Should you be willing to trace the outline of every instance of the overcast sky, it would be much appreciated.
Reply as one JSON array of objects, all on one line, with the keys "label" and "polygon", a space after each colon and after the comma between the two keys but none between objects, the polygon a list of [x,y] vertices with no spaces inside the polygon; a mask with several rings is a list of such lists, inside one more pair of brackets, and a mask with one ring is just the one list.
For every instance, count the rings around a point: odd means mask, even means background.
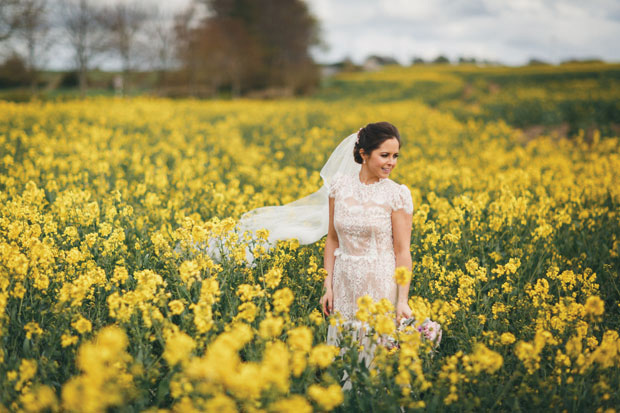
[{"label": "overcast sky", "polygon": [[333,61],[349,56],[358,62],[370,54],[391,55],[402,63],[409,63],[414,55],[431,59],[442,53],[452,60],[464,55],[498,60],[508,64],[522,64],[534,57],[556,62],[570,58],[598,57],[611,61],[620,61],[620,1],[614,0],[388,0],[309,0],[308,4],[321,22],[325,40],[331,49],[315,54],[320,61]]},{"label": "overcast sky", "polygon": [[[491,59],[514,65],[526,63],[531,57],[556,62],[571,58],[599,57],[609,61],[620,61],[620,0],[307,0],[308,5],[321,23],[323,40],[329,48],[312,52],[319,62],[333,62],[348,57],[359,63],[370,54],[390,55],[407,65],[415,55],[427,60],[443,54],[453,60],[461,56]],[[188,4],[190,0],[150,0],[159,2],[170,10]]]},{"label": "overcast sky", "polygon": [[[308,5],[321,24],[323,41],[328,48],[312,50],[314,56],[320,63],[331,63],[349,57],[359,64],[369,55],[376,54],[393,57],[407,65],[415,55],[429,61],[442,54],[455,61],[460,56],[493,60],[512,65],[526,64],[531,57],[555,63],[571,58],[601,58],[607,61],[620,61],[620,0],[307,0]],[[192,0],[141,0],[147,4],[157,4],[170,14],[180,11]],[[97,0],[108,3],[132,0]],[[50,63],[54,66],[54,58]]]}]

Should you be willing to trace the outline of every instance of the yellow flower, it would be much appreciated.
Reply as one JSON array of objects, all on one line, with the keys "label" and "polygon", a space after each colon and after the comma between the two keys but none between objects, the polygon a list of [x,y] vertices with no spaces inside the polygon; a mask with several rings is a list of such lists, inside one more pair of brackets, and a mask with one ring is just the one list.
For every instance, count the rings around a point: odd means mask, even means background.
[{"label": "yellow flower", "polygon": [[261,321],[259,328],[259,334],[262,338],[267,339],[279,336],[281,334],[284,323],[284,320],[280,317],[274,317],[270,315]]},{"label": "yellow flower", "polygon": [[382,314],[381,314],[376,317],[374,328],[378,334],[384,334],[388,335],[393,333],[396,327],[393,318]]},{"label": "yellow flower", "polygon": [[272,386],[282,393],[287,393],[290,388],[290,355],[284,343],[277,340],[266,344],[262,362],[260,365],[260,376],[264,387]]},{"label": "yellow flower", "polygon": [[116,266],[114,270],[113,275],[111,281],[117,285],[123,284],[127,280],[129,276],[128,271],[124,266]]},{"label": "yellow flower", "polygon": [[171,334],[166,340],[165,350],[163,354],[164,359],[172,366],[182,362],[187,362],[191,353],[197,345],[190,336],[180,331]]},{"label": "yellow flower", "polygon": [[267,239],[269,235],[269,231],[265,229],[260,229],[256,231],[256,235],[258,239],[267,240]]},{"label": "yellow flower", "polygon": [[77,240],[79,237],[78,230],[73,226],[69,226],[65,228],[64,235],[66,237],[70,240],[73,241]]},{"label": "yellow flower", "polygon": [[590,296],[586,301],[584,308],[586,315],[593,316],[601,316],[604,312],[604,301],[597,296]]},{"label": "yellow flower", "polygon": [[411,381],[411,375],[407,369],[405,368],[399,368],[399,371],[395,378],[395,383],[402,387],[407,387],[410,385]]},{"label": "yellow flower", "polygon": [[81,316],[77,320],[72,323],[73,328],[81,334],[83,334],[91,331],[92,329],[92,325],[90,321]]},{"label": "yellow flower", "polygon": [[268,409],[269,412],[278,413],[287,413],[291,412],[300,413],[310,413],[313,411],[312,407],[306,400],[303,396],[298,395],[294,395],[288,398],[279,400],[271,404]]},{"label": "yellow flower", "polygon": [[521,263],[519,258],[511,258],[507,264],[506,263],[505,268],[509,273],[513,274],[516,273],[517,269],[520,267]]},{"label": "yellow flower", "polygon": [[516,339],[514,335],[513,334],[509,332],[504,332],[506,333],[501,334],[500,339],[501,343],[505,345],[509,345],[515,342]]},{"label": "yellow flower", "polygon": [[566,352],[570,357],[575,358],[576,358],[581,354],[582,350],[582,337],[578,336],[573,336],[567,341],[566,346]]},{"label": "yellow flower", "polygon": [[132,361],[131,357],[125,350],[128,343],[127,337],[121,329],[115,326],[108,326],[100,330],[94,340],[83,344],[78,351],[76,363],[81,372],[79,375],[73,377],[63,385],[62,392],[63,411],[106,411],[107,407],[120,405],[126,402],[133,389],[133,376],[127,372],[127,365]]},{"label": "yellow flower", "polygon": [[303,373],[306,368],[307,364],[307,360],[305,352],[301,351],[295,351],[292,353],[291,366],[291,371],[294,377],[299,377]]},{"label": "yellow flower", "polygon": [[394,277],[396,281],[397,284],[401,285],[405,285],[411,282],[412,276],[412,272],[405,267],[400,266],[402,267],[397,267],[395,270]]},{"label": "yellow flower", "polygon": [[269,288],[274,289],[279,285],[283,274],[282,269],[278,268],[271,268],[264,277],[265,283]]},{"label": "yellow flower", "polygon": [[604,333],[601,344],[592,353],[591,359],[602,365],[603,368],[609,368],[615,365],[617,366],[620,361],[620,341],[618,331],[610,330]]},{"label": "yellow flower", "polygon": [[28,339],[32,339],[33,335],[40,335],[44,332],[43,331],[38,324],[39,323],[33,322],[28,322],[24,327],[25,332],[26,330],[26,336]]},{"label": "yellow flower", "polygon": [[372,299],[369,295],[365,294],[367,295],[362,296],[357,299],[357,305],[359,309],[364,309],[368,310],[373,303]]},{"label": "yellow flower", "polygon": [[336,407],[343,403],[344,399],[341,387],[337,384],[333,384],[326,388],[324,388],[315,384],[309,387],[307,392],[308,396],[324,410],[329,411],[333,410]]},{"label": "yellow flower", "polygon": [[182,301],[180,300],[173,300],[168,303],[168,307],[170,308],[171,312],[171,314],[176,315],[182,314],[185,308],[185,307]]},{"label": "yellow flower", "polygon": [[[26,292],[26,289],[21,282],[17,282],[13,288],[11,292],[11,296],[14,297],[21,299],[23,298]],[[27,261],[25,261],[25,265],[27,266]],[[24,272],[26,271],[25,269]]]},{"label": "yellow flower", "polygon": [[264,297],[264,291],[262,290],[260,285],[241,284],[237,288],[236,295],[239,296],[242,301],[250,301],[256,297]]},{"label": "yellow flower", "polygon": [[273,295],[273,300],[274,310],[278,313],[285,313],[289,311],[289,308],[292,303],[294,299],[294,296],[292,292],[289,288],[285,287],[277,291]]},{"label": "yellow flower", "polygon": [[77,336],[73,336],[68,334],[62,334],[61,339],[61,344],[62,348],[70,346],[74,344],[78,341],[79,338]]},{"label": "yellow flower", "polygon": [[112,230],[112,226],[108,223],[106,222],[104,222],[99,225],[99,234],[104,237],[108,236]]},{"label": "yellow flower", "polygon": [[15,381],[17,379],[18,375],[17,371],[13,370],[9,371],[8,371],[6,375],[7,376],[7,380],[11,382],[11,381]]},{"label": "yellow flower", "polygon": [[229,390],[237,399],[246,400],[255,400],[259,398],[263,385],[260,366],[254,362],[247,362],[239,365],[235,372],[225,379],[225,381]]},{"label": "yellow flower", "polygon": [[179,275],[182,281],[190,288],[196,280],[200,278],[200,272],[199,268],[195,262],[190,260],[191,261],[185,261],[180,265],[179,270]]},{"label": "yellow flower", "polygon": [[19,379],[14,387],[16,391],[20,391],[24,386],[27,383],[34,377],[37,371],[37,362],[34,360],[22,359],[19,368]]},{"label": "yellow flower", "polygon": [[289,331],[288,336],[287,343],[291,349],[301,351],[305,353],[309,352],[312,346],[313,337],[312,332],[307,326],[301,326],[296,328]]},{"label": "yellow flower", "polygon": [[233,320],[244,320],[248,322],[253,322],[257,314],[258,308],[253,302],[244,302],[239,305],[238,309],[238,313]]},{"label": "yellow flower", "polygon": [[540,366],[540,358],[535,348],[531,343],[527,342],[519,341],[515,346],[515,355],[523,362],[527,369],[530,374],[537,370]]},{"label": "yellow flower", "polygon": [[318,326],[322,324],[324,320],[322,314],[316,309],[314,309],[309,316],[310,321],[316,325]]},{"label": "yellow flower", "polygon": [[373,314],[384,314],[388,312],[392,312],[394,311],[394,307],[391,301],[385,298],[383,298],[378,301],[374,303],[370,306],[370,309]]},{"label": "yellow flower", "polygon": [[232,413],[237,413],[238,409],[234,400],[227,396],[223,394],[217,394],[212,398],[207,401],[205,405],[205,411],[211,412]]},{"label": "yellow flower", "polygon": [[503,364],[503,357],[498,353],[489,349],[482,343],[477,343],[474,348],[474,352],[469,356],[472,362],[474,375],[484,371],[491,374],[498,370]]},{"label": "yellow flower", "polygon": [[356,319],[363,322],[367,322],[370,318],[370,314],[367,309],[358,309],[356,313]]},{"label": "yellow flower", "polygon": [[57,410],[57,399],[54,390],[48,386],[40,385],[31,390],[24,393],[20,396],[20,401],[23,407],[23,410],[27,412],[39,412],[49,410],[53,411]]},{"label": "yellow flower", "polygon": [[338,347],[325,344],[320,344],[311,349],[309,360],[311,366],[317,366],[320,368],[325,368],[331,364],[339,351]]}]

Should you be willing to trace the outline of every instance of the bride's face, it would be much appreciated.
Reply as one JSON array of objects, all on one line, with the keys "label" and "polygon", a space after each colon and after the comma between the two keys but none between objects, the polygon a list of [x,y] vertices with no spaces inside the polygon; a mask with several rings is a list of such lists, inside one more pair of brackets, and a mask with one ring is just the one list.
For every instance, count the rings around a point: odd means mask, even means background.
[{"label": "bride's face", "polygon": [[366,161],[365,165],[371,175],[373,175],[380,179],[387,178],[396,165],[399,152],[399,143],[396,138],[392,138],[385,141],[377,148],[370,153],[370,156],[364,154],[363,157]]}]

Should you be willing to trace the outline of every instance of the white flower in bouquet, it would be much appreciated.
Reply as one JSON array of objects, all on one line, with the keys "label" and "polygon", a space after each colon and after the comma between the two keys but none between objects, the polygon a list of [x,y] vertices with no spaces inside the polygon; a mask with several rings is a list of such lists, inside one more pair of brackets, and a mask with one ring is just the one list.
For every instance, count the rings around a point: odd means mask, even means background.
[{"label": "white flower in bouquet", "polygon": [[[412,316],[411,318],[402,319],[397,329],[398,333],[401,333],[411,331],[411,329],[407,330],[407,327],[411,327],[422,336],[423,340],[431,342],[433,345],[433,349],[436,349],[440,344],[442,337],[442,330],[440,324],[427,318],[418,326],[416,326],[417,322]],[[391,346],[397,346],[399,345],[396,339],[390,341]]]}]

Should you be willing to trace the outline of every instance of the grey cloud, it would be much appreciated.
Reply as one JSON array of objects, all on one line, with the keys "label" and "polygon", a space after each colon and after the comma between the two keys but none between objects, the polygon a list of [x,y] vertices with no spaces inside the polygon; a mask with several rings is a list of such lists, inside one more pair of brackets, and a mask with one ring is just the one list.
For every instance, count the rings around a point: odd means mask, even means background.
[{"label": "grey cloud", "polygon": [[463,0],[454,1],[444,0],[441,7],[448,15],[466,18],[474,16],[493,16],[497,15],[494,9],[486,2],[482,0],[471,0],[473,1]]}]

